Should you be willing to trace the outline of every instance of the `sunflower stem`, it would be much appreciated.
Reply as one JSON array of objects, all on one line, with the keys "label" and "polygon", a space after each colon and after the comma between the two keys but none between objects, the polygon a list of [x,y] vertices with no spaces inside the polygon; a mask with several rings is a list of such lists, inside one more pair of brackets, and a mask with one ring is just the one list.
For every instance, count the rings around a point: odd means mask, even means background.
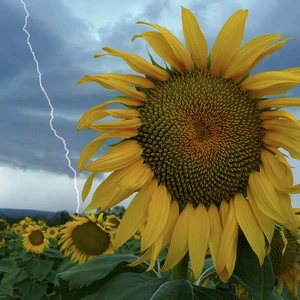
[{"label": "sunflower stem", "polygon": [[184,280],[188,278],[188,252],[181,260],[172,270],[172,274],[171,276],[172,280]]}]

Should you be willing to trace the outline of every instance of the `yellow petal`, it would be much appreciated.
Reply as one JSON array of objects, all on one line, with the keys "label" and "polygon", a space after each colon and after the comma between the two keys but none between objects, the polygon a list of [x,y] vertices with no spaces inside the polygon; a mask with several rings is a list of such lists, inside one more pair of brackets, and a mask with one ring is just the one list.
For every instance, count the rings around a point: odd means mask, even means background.
[{"label": "yellow petal", "polygon": [[229,205],[227,201],[223,200],[221,203],[219,211],[222,223],[223,228],[224,227],[228,217],[229,211]]},{"label": "yellow petal", "polygon": [[[148,62],[144,59],[136,55],[122,51],[113,49],[111,48],[105,47],[102,49],[110,54],[110,55],[115,56],[121,57],[134,71],[147,75],[155,79],[160,81],[164,81],[168,80],[170,75],[164,70],[156,66],[155,66]],[[96,55],[93,57],[100,57],[104,55],[99,54],[101,55]]]},{"label": "yellow petal", "polygon": [[183,7],[182,8],[182,25],[185,41],[187,48],[191,54],[191,55],[198,67],[202,70],[206,70],[207,66],[208,48],[206,39],[202,32],[194,15],[191,11]]},{"label": "yellow petal", "polygon": [[264,170],[269,180],[273,185],[275,188],[281,191],[290,193],[289,189],[293,184],[293,177],[292,173],[291,168],[282,162],[270,152],[262,149],[261,156]]},{"label": "yellow petal", "polygon": [[283,35],[275,34],[267,34],[255,38],[250,41],[241,47],[241,48],[232,60],[228,68],[223,75],[226,78],[233,78],[235,82],[237,82],[246,75],[250,72],[250,68],[255,61],[263,52],[267,46],[271,44],[275,41],[283,37]]},{"label": "yellow petal", "polygon": [[200,277],[203,268],[205,255],[206,251],[207,251],[210,234],[210,222],[207,211],[203,204],[201,204],[195,209],[190,221],[188,233],[188,246],[191,264],[194,276],[196,280]]},{"label": "yellow petal", "polygon": [[221,220],[219,215],[217,207],[213,204],[209,207],[208,213],[210,221],[210,235],[209,246],[213,262],[215,268],[217,273],[219,274],[222,270],[219,269],[218,259],[219,255],[221,237],[223,229],[222,228]]},{"label": "yellow petal", "polygon": [[100,78],[104,78],[113,80],[120,83],[124,85],[136,87],[148,88],[152,88],[154,87],[154,83],[146,78],[137,75],[131,74],[127,74],[109,73],[105,73],[107,74],[92,75],[95,76],[99,76]]},{"label": "yellow petal", "polygon": [[113,206],[116,201],[120,202],[130,196],[134,191],[124,190],[120,189],[117,185],[117,181],[119,181],[122,177],[126,176],[127,168],[120,170],[116,171],[109,175],[98,187],[94,193],[92,199],[90,203],[84,211],[94,210],[93,209],[101,208],[102,211],[109,208]]},{"label": "yellow petal", "polygon": [[173,200],[170,205],[170,208],[168,220],[166,225],[162,233],[163,239],[162,245],[162,249],[166,247],[170,242],[174,231],[175,225],[178,219],[179,215],[179,209],[178,202],[174,200]]},{"label": "yellow petal", "polygon": [[130,97],[137,98],[135,99],[141,100],[145,100],[147,97],[144,93],[133,89],[127,86],[116,81],[111,81],[105,78],[104,78],[88,75],[85,76],[88,80],[96,82],[103,86],[105,88],[110,89],[117,90],[122,93]]},{"label": "yellow petal", "polygon": [[112,110],[107,110],[105,111],[108,115],[113,117],[114,118],[120,118],[131,119],[139,117],[140,115],[139,111],[135,109],[110,109]]},{"label": "yellow petal", "polygon": [[144,38],[154,51],[165,61],[177,70],[181,72],[185,71],[183,66],[182,65],[182,64],[177,58],[173,50],[166,39],[165,38],[160,32],[154,31],[150,31],[137,35],[135,35],[132,40],[133,40],[139,37]]},{"label": "yellow petal", "polygon": [[96,124],[93,124],[86,127],[88,128],[98,132],[104,132],[109,130],[126,129],[135,129],[140,127],[141,126],[141,122],[140,118],[134,118],[136,119],[118,121],[114,122],[108,122]]},{"label": "yellow petal", "polygon": [[145,24],[153,27],[159,31],[163,36],[173,51],[177,60],[177,64],[181,66],[179,70],[177,70],[181,72],[188,71],[193,71],[194,69],[194,64],[191,58],[179,40],[170,32],[161,26],[159,25],[140,21],[136,23],[139,24]]},{"label": "yellow petal", "polygon": [[138,192],[138,193],[133,199],[130,204],[127,208],[117,229],[115,238],[112,242],[115,249],[119,248],[122,245],[139,230],[144,223],[145,223],[148,216],[148,209],[151,198],[157,186],[157,182],[158,181],[154,180]]},{"label": "yellow petal", "polygon": [[291,40],[294,38],[292,37],[293,38],[288,38],[274,44],[263,51],[257,58],[253,63],[249,69],[249,72],[255,68],[256,66],[264,57],[272,55],[274,52],[279,50],[283,47],[286,42]]},{"label": "yellow petal", "polygon": [[264,132],[267,134],[263,137],[263,141],[266,145],[274,148],[274,147],[278,148],[281,147],[288,151],[292,157],[299,160],[300,159],[300,155],[299,140],[297,141],[294,136],[294,138],[285,135],[280,133],[268,132]]},{"label": "yellow petal", "polygon": [[256,105],[257,109],[261,109],[260,110],[268,108],[279,108],[296,106],[300,106],[300,98],[279,98],[275,99],[272,99],[259,101]]},{"label": "yellow petal", "polygon": [[244,28],[246,20],[248,14],[248,10],[239,10],[230,17],[224,25],[217,37],[211,51],[211,65],[210,72],[215,75],[223,74],[228,68],[233,57],[237,54],[243,39],[244,33]]},{"label": "yellow petal", "polygon": [[249,244],[257,256],[259,260],[261,265],[263,264],[266,253],[265,248],[265,241],[263,233],[259,225],[248,201],[240,194],[236,194],[233,201],[235,214],[237,221],[243,232]]},{"label": "yellow petal", "polygon": [[251,189],[248,186],[247,192],[249,203],[258,222],[270,246],[273,237],[274,229],[274,220],[263,213],[258,207],[253,196],[252,195]]},{"label": "yellow petal", "polygon": [[294,121],[299,124],[297,119],[291,114],[289,112],[278,110],[274,110],[276,111],[264,111],[259,114],[259,118],[262,120],[274,119],[279,118],[288,119]]},{"label": "yellow petal", "polygon": [[87,145],[85,147],[82,151],[78,160],[78,169],[80,173],[84,168],[87,163],[90,159],[99,149],[105,141],[109,138],[129,138],[137,135],[138,131],[135,129],[127,129],[129,130],[124,130],[112,131],[104,133],[100,136]]},{"label": "yellow petal", "polygon": [[93,174],[89,176],[84,185],[82,191],[82,201],[86,201],[85,200],[89,193],[91,189],[94,178],[99,174],[98,172],[94,172]]},{"label": "yellow petal", "polygon": [[170,207],[171,197],[168,192],[164,185],[159,185],[152,195],[152,199],[149,206],[147,223],[142,235],[141,244],[141,253],[145,250],[154,243],[154,242],[162,232],[167,222]]},{"label": "yellow petal", "polygon": [[184,209],[181,214],[180,214],[175,226],[170,245],[166,260],[162,268],[161,267],[161,272],[164,272],[174,267],[184,256],[188,250],[188,235],[189,223],[194,211],[193,206],[188,202]]},{"label": "yellow petal", "polygon": [[284,71],[272,71],[256,74],[248,78],[242,82],[240,86],[242,90],[253,90],[249,95],[253,98],[259,98],[267,95],[271,95],[280,94],[300,83],[300,76],[283,70]]},{"label": "yellow petal", "polygon": [[292,137],[293,138],[299,138],[300,132],[300,123],[296,120],[297,121],[286,119],[267,119],[269,120],[265,120],[262,122],[262,126],[266,129],[266,132],[274,132],[284,134]]},{"label": "yellow petal", "polygon": [[87,127],[91,124],[98,120],[102,119],[104,115],[107,116],[107,113],[103,112],[103,109],[110,105],[111,104],[115,103],[119,103],[130,106],[140,106],[142,102],[140,100],[128,98],[118,98],[120,99],[116,99],[108,101],[104,103],[91,108],[82,116],[78,123],[77,130],[82,130],[82,129]]},{"label": "yellow petal", "polygon": [[133,164],[132,167],[128,168],[127,175],[127,176],[121,179],[117,183],[117,184],[121,189],[138,190],[149,183],[153,178],[154,176],[153,171],[149,168],[147,164],[143,164],[143,159],[141,158],[138,163]]},{"label": "yellow petal", "polygon": [[[235,265],[236,259],[236,252],[238,236],[238,224],[235,216],[233,203],[231,199],[230,204],[225,206],[228,208],[227,215],[226,219],[222,220],[224,225],[223,226],[223,230],[221,238],[220,246],[220,250],[218,260],[219,270],[223,270],[220,274],[218,274],[220,278],[223,282],[227,282],[231,276]],[[224,202],[228,204],[225,200]]]},{"label": "yellow petal", "polygon": [[149,266],[147,270],[145,271],[150,271],[154,266],[156,261],[159,254],[162,249],[162,239],[163,241],[162,235],[159,235],[155,242],[151,245],[151,261]]},{"label": "yellow petal", "polygon": [[[131,266],[135,266],[151,258],[151,261],[155,259],[156,261],[157,257],[154,257],[154,248],[161,244],[161,249],[164,249],[169,243],[171,239],[172,234],[174,230],[175,225],[179,216],[179,211],[178,202],[176,201],[172,201],[170,207],[169,216],[166,224],[160,236],[159,237],[147,250],[138,260],[128,265]],[[162,238],[162,245],[161,242],[161,236]]]},{"label": "yellow petal", "polygon": [[116,145],[103,156],[93,161],[90,165],[84,169],[91,172],[109,172],[124,168],[129,166],[140,158],[143,151],[140,145],[135,141],[123,141]]},{"label": "yellow petal", "polygon": [[293,220],[294,216],[292,211],[291,202],[286,199],[283,201],[283,195],[280,191],[276,191],[273,186],[267,178],[262,169],[260,173],[255,171],[251,172],[249,179],[249,189],[254,201],[259,209],[266,215],[276,221],[281,223],[285,225],[291,224],[291,220]]}]

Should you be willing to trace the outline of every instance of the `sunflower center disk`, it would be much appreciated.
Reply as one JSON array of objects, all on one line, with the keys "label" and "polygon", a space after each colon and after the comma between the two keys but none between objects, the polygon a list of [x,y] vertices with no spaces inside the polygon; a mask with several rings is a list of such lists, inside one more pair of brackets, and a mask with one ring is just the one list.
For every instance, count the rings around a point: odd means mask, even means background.
[{"label": "sunflower center disk", "polygon": [[139,109],[142,125],[136,138],[143,149],[144,162],[150,167],[159,183],[165,185],[173,198],[181,202],[189,202],[196,206],[201,202],[207,205],[214,203],[219,203],[223,200],[228,200],[237,193],[244,191],[251,171],[259,169],[260,159],[260,153],[262,146],[263,129],[259,117],[259,112],[256,108],[254,100],[248,97],[248,93],[240,90],[239,86],[228,79],[213,76],[208,72],[197,71],[173,76],[168,82],[158,84],[152,89],[147,101]]},{"label": "sunflower center disk", "polygon": [[35,246],[41,245],[44,241],[44,236],[42,232],[38,230],[35,231],[34,231],[29,235],[29,239],[32,245],[37,245]]},{"label": "sunflower center disk", "polygon": [[109,234],[104,231],[98,226],[92,222],[88,222],[77,227],[73,230],[72,234],[72,238],[77,249],[88,255],[99,255],[103,253],[109,248],[110,238]]}]

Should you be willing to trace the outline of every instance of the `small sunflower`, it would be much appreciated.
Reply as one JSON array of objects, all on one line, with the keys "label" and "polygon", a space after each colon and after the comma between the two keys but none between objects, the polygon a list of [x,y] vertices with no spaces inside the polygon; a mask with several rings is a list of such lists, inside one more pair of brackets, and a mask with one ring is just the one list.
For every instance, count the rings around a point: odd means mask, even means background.
[{"label": "small sunflower", "polygon": [[114,252],[111,245],[111,235],[109,231],[99,222],[98,223],[98,219],[102,221],[102,216],[97,217],[93,214],[86,217],[80,217],[73,215],[71,215],[74,221],[70,221],[66,223],[60,231],[61,238],[59,242],[61,246],[60,252],[61,250],[67,258],[69,255],[72,262],[77,262],[80,264],[97,256],[104,254],[110,254]]},{"label": "small sunflower", "polygon": [[9,224],[6,222],[7,221],[1,218],[0,219],[0,231],[5,231],[9,229]]},{"label": "small sunflower", "polygon": [[29,225],[26,229],[26,230],[25,234],[21,235],[23,236],[23,245],[24,249],[28,252],[39,253],[39,254],[43,253],[43,252],[45,248],[49,248],[49,240],[47,236],[42,230],[40,226],[36,225]]},{"label": "small sunflower", "polygon": [[281,294],[283,287],[285,283],[291,296],[298,298],[298,289],[300,281],[300,266],[297,260],[300,255],[300,244],[299,235],[294,234],[287,229],[279,227],[275,229],[271,244],[270,257],[273,265],[274,273],[278,279],[278,289]]},{"label": "small sunflower", "polygon": [[46,232],[49,238],[56,238],[58,236],[59,232],[59,230],[55,227],[49,227]]},{"label": "small sunflower", "polygon": [[0,248],[4,246],[5,244],[5,240],[3,236],[1,234],[0,237]]},{"label": "small sunflower", "polygon": [[[300,106],[300,98],[263,98],[268,95],[279,95],[300,83],[300,67],[259,73],[248,78],[249,74],[262,59],[280,49],[290,38],[279,41],[284,35],[278,34],[267,34],[257,37],[241,46],[248,10],[239,10],[230,17],[219,33],[210,53],[204,36],[193,13],[182,7],[182,27],[187,50],[173,34],[161,26],[144,22],[137,22],[157,29],[134,36],[133,40],[143,38],[166,63],[166,67],[159,66],[150,55],[151,63],[136,55],[107,47],[103,48],[106,54],[98,54],[94,57],[113,56],[120,57],[136,72],[146,76],[114,73],[87,75],[78,83],[97,82],[105,88],[119,91],[125,95],[96,106],[87,111],[79,121],[78,130],[86,128],[103,133],[83,149],[79,159],[78,169],[93,172],[84,185],[81,197],[85,200],[90,191],[93,180],[101,172],[112,172],[96,190],[86,210],[99,208],[103,211],[119,203],[134,193],[138,192],[127,209],[117,230],[113,245],[117,249],[146,223],[141,240],[141,252],[147,251],[137,262],[150,259],[152,268],[160,251],[170,243],[169,251],[161,271],[166,271],[173,267],[189,252],[190,260],[195,278],[199,278],[203,268],[205,254],[209,246],[215,268],[222,281],[227,282],[234,269],[239,227],[243,232],[262,265],[266,254],[265,239],[270,243],[273,236],[275,221],[279,222],[291,230],[296,230],[290,195],[300,192],[300,185],[293,185],[293,174],[289,163],[279,149],[284,147],[294,159],[300,159],[300,124],[292,114],[278,109],[290,106]],[[104,156],[87,163],[109,137],[125,139],[114,145]],[[104,109],[114,103],[125,105],[127,109]],[[101,122],[101,118],[109,117],[123,119],[112,122]]]},{"label": "small sunflower", "polygon": [[103,224],[106,228],[107,229],[114,231],[117,229],[121,221],[121,219],[115,215],[108,215],[103,223]]},{"label": "small sunflower", "polygon": [[23,228],[19,225],[17,226],[12,229],[13,231],[14,232],[19,235],[22,235],[24,232]]}]

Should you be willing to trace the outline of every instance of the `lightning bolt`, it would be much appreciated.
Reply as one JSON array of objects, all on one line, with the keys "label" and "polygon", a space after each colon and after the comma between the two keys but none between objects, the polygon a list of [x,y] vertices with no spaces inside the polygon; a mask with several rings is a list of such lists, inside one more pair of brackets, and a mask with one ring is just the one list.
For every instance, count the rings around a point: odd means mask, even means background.
[{"label": "lightning bolt", "polygon": [[51,130],[54,134],[56,138],[60,140],[63,144],[63,145],[65,152],[65,157],[68,163],[68,165],[69,169],[73,172],[74,176],[74,187],[76,192],[77,200],[77,205],[76,212],[79,213],[80,201],[79,192],[77,186],[77,174],[74,168],[72,167],[71,162],[68,155],[69,155],[69,151],[67,147],[66,141],[60,136],[52,125],[54,117],[54,109],[51,103],[51,101],[46,92],[43,86],[42,81],[42,75],[39,68],[39,64],[31,45],[30,40],[30,35],[28,31],[26,30],[27,24],[27,20],[29,16],[29,13],[27,9],[26,4],[22,1],[24,0],[20,0],[23,5],[25,13],[26,13],[25,19],[25,23],[23,29],[23,30],[27,35],[27,43],[34,60],[36,64],[36,70],[38,74],[39,80],[39,86],[47,100],[50,108],[50,113],[51,119],[50,117],[49,125]]}]

